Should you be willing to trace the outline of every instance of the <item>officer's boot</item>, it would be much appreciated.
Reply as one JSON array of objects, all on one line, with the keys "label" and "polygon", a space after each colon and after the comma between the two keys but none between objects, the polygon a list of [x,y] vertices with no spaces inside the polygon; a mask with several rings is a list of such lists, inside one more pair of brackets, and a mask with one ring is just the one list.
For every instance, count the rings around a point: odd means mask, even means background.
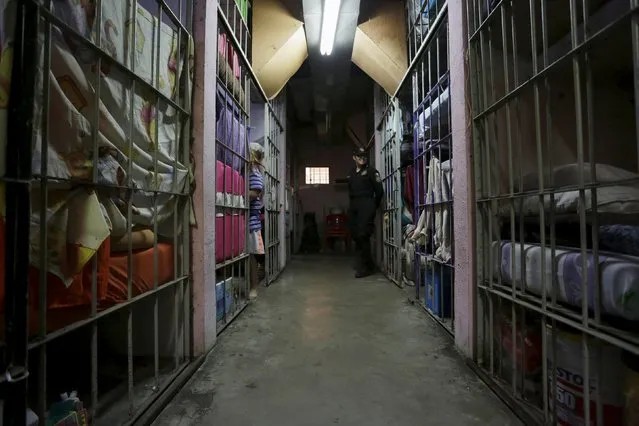
[{"label": "officer's boot", "polygon": [[365,237],[360,239],[361,244],[360,245],[358,253],[358,259],[357,268],[355,276],[357,278],[363,278],[371,275],[370,264],[372,261],[371,256],[370,237]]}]

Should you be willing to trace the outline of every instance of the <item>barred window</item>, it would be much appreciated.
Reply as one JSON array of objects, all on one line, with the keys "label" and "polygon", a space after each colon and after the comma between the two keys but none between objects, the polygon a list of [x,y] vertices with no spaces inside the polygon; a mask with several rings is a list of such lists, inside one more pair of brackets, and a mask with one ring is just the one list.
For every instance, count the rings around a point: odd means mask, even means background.
[{"label": "barred window", "polygon": [[320,184],[330,184],[330,171],[328,167],[307,167],[305,170],[305,180],[306,184],[313,184],[311,185]]}]

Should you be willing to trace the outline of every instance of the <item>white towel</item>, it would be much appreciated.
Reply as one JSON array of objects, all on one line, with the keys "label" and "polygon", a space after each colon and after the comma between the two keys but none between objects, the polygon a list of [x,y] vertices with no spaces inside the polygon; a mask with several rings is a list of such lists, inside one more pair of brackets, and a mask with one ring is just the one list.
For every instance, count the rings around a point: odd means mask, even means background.
[{"label": "white towel", "polygon": [[444,262],[448,262],[452,256],[450,220],[450,206],[447,202],[452,200],[451,183],[451,174],[449,162],[440,163],[437,158],[432,157],[429,163],[429,167],[427,179],[427,186],[428,190],[426,199],[426,203],[430,204],[421,214],[415,231],[411,239],[420,243],[424,243],[430,238],[430,232],[434,225],[435,231],[432,237],[434,246],[436,250],[435,255]]}]

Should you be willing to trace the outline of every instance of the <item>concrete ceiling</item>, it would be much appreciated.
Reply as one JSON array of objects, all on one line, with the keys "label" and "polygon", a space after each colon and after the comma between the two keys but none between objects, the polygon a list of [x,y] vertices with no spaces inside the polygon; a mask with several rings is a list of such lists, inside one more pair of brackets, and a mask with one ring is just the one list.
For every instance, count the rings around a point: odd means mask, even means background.
[{"label": "concrete ceiling", "polygon": [[[289,81],[288,86],[290,90],[287,93],[292,99],[294,107],[294,114],[298,122],[303,125],[310,125],[316,121],[317,115],[314,104],[314,84],[309,61],[307,60],[293,78]],[[350,76],[348,85],[343,96],[343,102],[340,106],[346,117],[369,107],[372,101],[373,85],[373,81],[355,65],[351,64],[349,70]]]},{"label": "concrete ceiling", "polygon": [[360,0],[342,0],[340,10],[332,54],[328,56],[322,56],[319,51],[320,45],[323,5],[323,1],[313,0],[302,0],[308,55],[308,60],[310,65],[315,119],[319,133],[330,140],[338,135],[334,132],[342,132],[344,128],[344,101],[349,85],[353,46],[360,10]]},{"label": "concrete ceiling", "polygon": [[289,83],[297,117],[304,124],[314,124],[321,142],[331,142],[344,140],[345,136],[353,134],[351,116],[358,115],[372,94],[372,80],[392,94],[397,87],[407,68],[404,8],[402,0],[342,0],[332,55],[322,56],[319,51],[324,0],[253,0],[253,51],[252,64],[261,85],[269,98],[275,97],[285,85]]}]

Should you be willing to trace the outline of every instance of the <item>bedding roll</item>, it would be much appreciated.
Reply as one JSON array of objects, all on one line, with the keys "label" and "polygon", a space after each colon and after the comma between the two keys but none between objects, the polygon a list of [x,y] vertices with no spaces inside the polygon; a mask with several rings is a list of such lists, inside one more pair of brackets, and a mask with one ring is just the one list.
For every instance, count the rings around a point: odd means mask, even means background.
[{"label": "bedding roll", "polygon": [[[521,289],[524,287],[525,273],[525,265],[522,265],[521,258],[521,244],[515,243],[513,249],[513,244],[508,241],[497,241],[493,243],[493,279],[497,280],[501,274],[502,285],[510,285],[514,281],[517,288]],[[524,250],[530,249],[532,245],[524,244]],[[513,257],[513,250],[514,252],[514,260]]]},{"label": "bedding roll", "polygon": [[[634,296],[639,290],[639,258],[628,256],[611,256],[607,254],[599,254],[598,259],[601,288],[601,304],[602,312],[633,321],[639,320],[639,303]],[[558,299],[574,306],[580,306],[583,298],[582,289],[582,281],[585,280],[589,308],[594,311],[596,284],[595,275],[596,271],[595,267],[596,263],[593,255],[589,253],[586,256],[586,271],[583,270],[583,258],[581,252],[573,251],[557,258],[558,272],[557,280],[559,292]]]},{"label": "bedding roll", "polygon": [[132,231],[129,238],[128,234],[120,237],[111,237],[111,253],[124,252],[128,252],[129,246],[129,241],[131,242],[132,250],[142,250],[152,248],[155,240],[155,235],[152,230],[148,229],[142,230]]},{"label": "bedding roll", "polygon": [[[534,244],[526,252],[526,257],[525,266],[526,270],[525,275],[525,285],[527,290],[539,296],[543,295],[542,266],[546,269],[544,271],[546,290],[546,294],[548,298],[552,297],[552,293],[557,286],[555,285],[557,280],[553,275],[552,266],[553,268],[553,253],[550,247],[547,245],[543,251],[541,246]],[[568,253],[568,250],[556,248],[554,252],[554,260]]]}]

